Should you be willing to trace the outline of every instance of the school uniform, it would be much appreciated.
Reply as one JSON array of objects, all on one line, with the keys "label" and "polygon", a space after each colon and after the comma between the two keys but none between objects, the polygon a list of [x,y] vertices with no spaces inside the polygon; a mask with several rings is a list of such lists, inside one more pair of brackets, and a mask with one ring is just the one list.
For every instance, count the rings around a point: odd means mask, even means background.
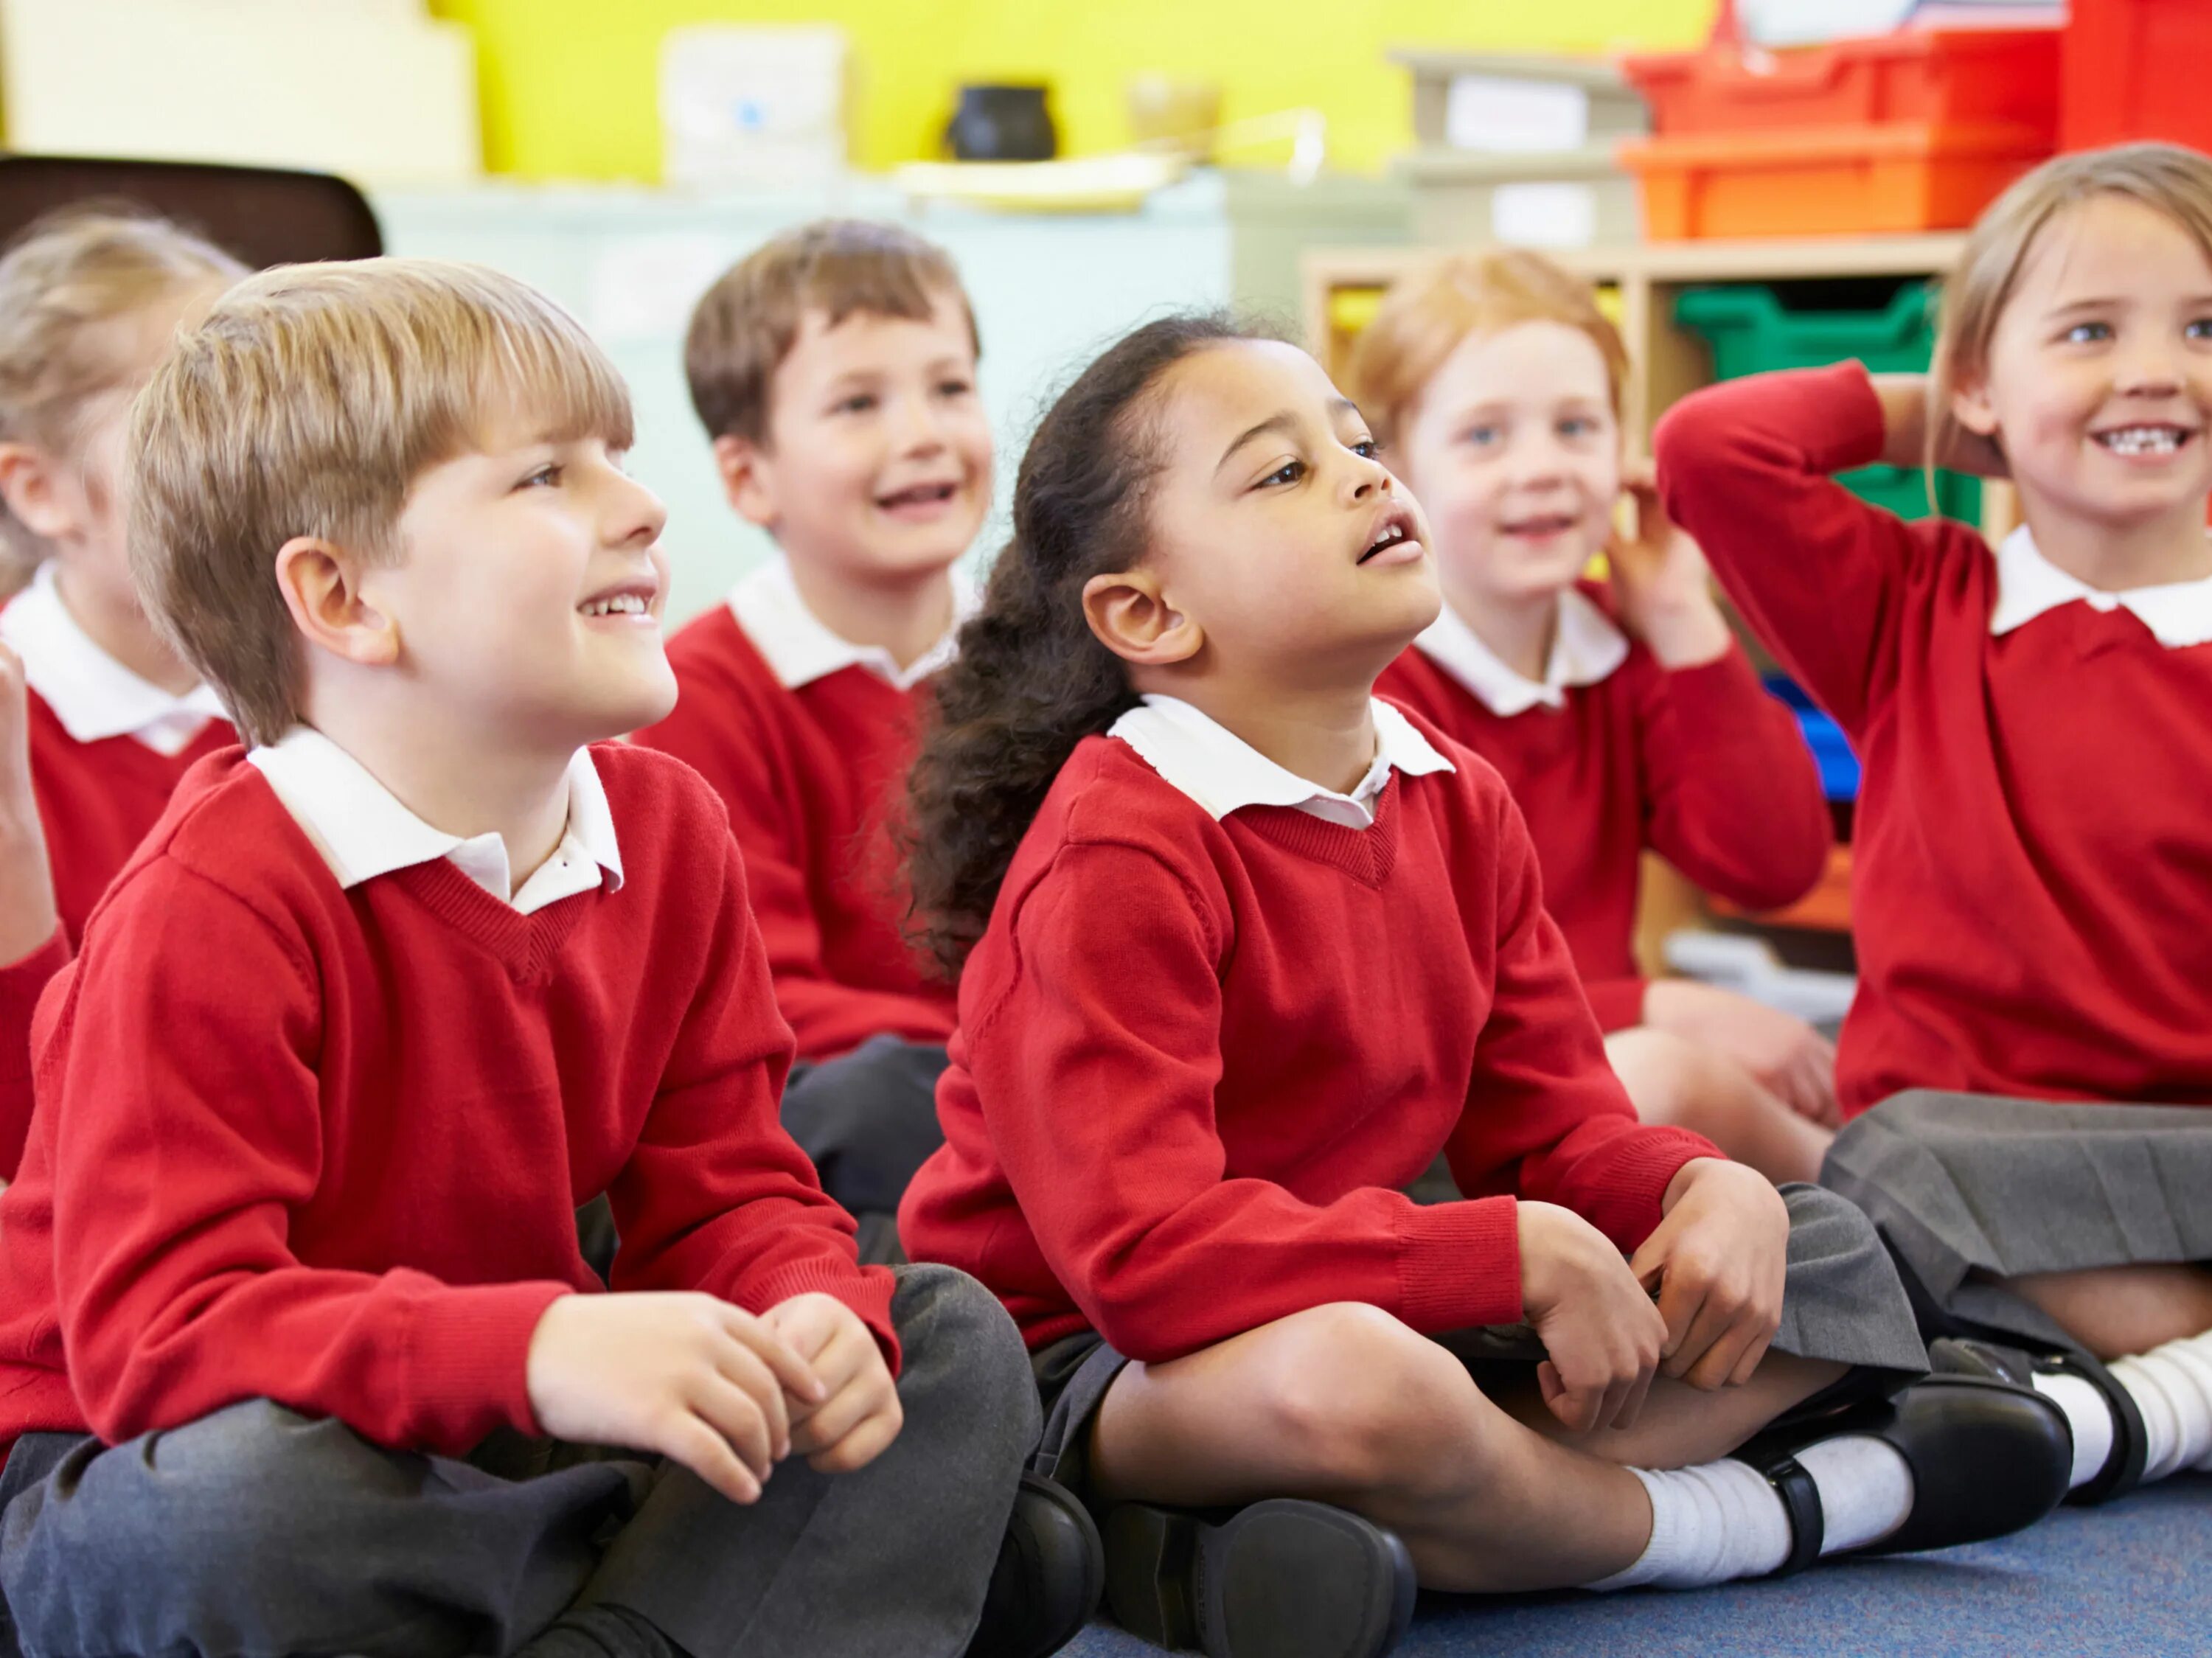
[{"label": "school uniform", "polygon": [[891,1212],[913,1170],[939,1142],[932,1100],[957,1008],[951,987],[927,975],[902,931],[906,906],[890,824],[902,801],[928,678],[954,658],[957,626],[975,606],[972,589],[957,580],[954,628],[903,670],[883,650],[842,640],[805,608],[786,561],[778,557],[741,580],[726,600],[675,634],[668,652],[682,691],[675,713],[635,739],[686,761],[721,796],[743,853],[779,1005],[793,1029],[799,1061],[784,1103],[785,1125],[818,1166],[826,1188],[855,1212]]},{"label": "school uniform", "polygon": [[1738,647],[1711,663],[1669,671],[1622,631],[1605,609],[1601,590],[1571,587],[1560,595],[1559,619],[1543,678],[1533,681],[1501,660],[1449,606],[1378,681],[1377,692],[1417,711],[1499,770],[1527,822],[1540,864],[1548,908],[1565,936],[1602,1031],[1641,1024],[1646,982],[1633,952],[1642,852],[1655,850],[1698,887],[1751,909],[1775,909],[1800,897],[1820,877],[1832,835],[1817,771],[1787,709],[1765,692]]},{"label": "school uniform", "polygon": [[[1686,1161],[1720,1153],[1686,1130],[1641,1125],[1610,1069],[1560,932],[1547,913],[1528,834],[1495,770],[1427,724],[1377,701],[1376,762],[1349,795],[1322,789],[1273,764],[1188,703],[1152,695],[1067,761],[1012,864],[988,928],[963,973],[960,1025],[938,1099],[947,1142],[915,1178],[900,1217],[913,1255],[959,1265],[998,1292],[1024,1332],[1049,1412],[1036,1468],[1079,1489],[1089,1421],[1121,1364],[1175,1357],[1332,1301],[1364,1301],[1449,1344],[1469,1332],[1481,1358],[1540,1357],[1522,1321],[1516,1199],[1565,1204],[1631,1252],[1658,1223],[1664,1189]],[[1794,1187],[1790,1292],[1778,1347],[1906,1374],[1924,1363],[1901,1290],[1864,1220],[1830,1194]],[[1423,1208],[1401,1192],[1442,1151],[1467,1200]]]},{"label": "school uniform", "polygon": [[[273,747],[201,767],[119,878],[40,1016],[37,1116],[20,1179],[0,1200],[0,1588],[27,1651],[506,1652],[570,1606],[605,1602],[641,1614],[690,1651],[960,1652],[975,1619],[1036,1418],[1014,1336],[978,1288],[943,1270],[894,1274],[856,1264],[851,1227],[775,1119],[789,1048],[722,811],[694,775],[659,756],[611,744],[580,751],[568,771],[568,825],[557,851],[514,893],[499,836],[459,840],[420,821],[337,744],[302,727]],[[672,1464],[545,1442],[526,1385],[531,1339],[555,1298],[601,1287],[578,1253],[574,1208],[605,1191],[621,1230],[613,1289],[704,1291],[756,1313],[805,1291],[837,1297],[868,1325],[899,1377],[907,1427],[893,1448],[860,1474],[832,1479],[787,1461],[750,1509],[727,1503]]]},{"label": "school uniform", "polygon": [[2212,1257],[2212,1118],[2190,1108],[2212,1103],[2212,826],[2192,783],[2212,774],[2212,580],[2098,592],[2049,563],[2023,526],[1994,550],[1970,526],[1936,519],[1910,524],[1856,499],[1828,475],[1876,459],[1885,441],[1881,408],[1863,368],[1848,365],[1732,381],[1685,399],[1656,433],[1662,494],[1764,640],[1850,735],[1864,766],[1854,847],[1854,909],[1861,986],[1839,1041],[1838,1093],[1850,1122],[1832,1151],[1823,1179],[1868,1208],[1937,1306],[1971,1310],[1971,1321],[2047,1339],[2050,1321],[1967,1276]]},{"label": "school uniform", "polygon": [[103,890],[161,815],[178,782],[195,762],[236,740],[216,694],[204,684],[178,696],[137,677],[88,636],[61,601],[52,562],[40,565],[30,585],[0,610],[0,637],[21,659],[27,684],[27,755],[61,924],[55,938],[27,957],[0,967],[0,1178],[12,1177],[21,1151],[29,1108],[27,1032],[38,997],[68,957]]}]

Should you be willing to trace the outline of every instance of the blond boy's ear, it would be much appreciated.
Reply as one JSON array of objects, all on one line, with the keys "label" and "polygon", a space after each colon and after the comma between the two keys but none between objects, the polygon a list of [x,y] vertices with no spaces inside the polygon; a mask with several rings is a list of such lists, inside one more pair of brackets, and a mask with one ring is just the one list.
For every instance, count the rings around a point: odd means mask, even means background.
[{"label": "blond boy's ear", "polygon": [[49,542],[62,540],[83,527],[81,494],[61,472],[51,454],[36,446],[18,442],[0,442],[0,495],[10,514],[33,534]]},{"label": "blond boy's ear", "polygon": [[1953,419],[1961,427],[1978,436],[1987,439],[1995,438],[1998,425],[1997,417],[1990,397],[1985,380],[1978,378],[1963,382],[1954,388],[1949,398],[1949,411]]},{"label": "blond boy's ear", "polygon": [[1167,598],[1154,573],[1140,570],[1093,576],[1085,586],[1082,597],[1086,619],[1094,635],[1123,660],[1139,667],[1169,667],[1190,660],[1204,645],[1204,633],[1194,620],[1176,610]]},{"label": "blond boy's ear", "polygon": [[295,625],[309,645],[362,667],[387,665],[398,660],[400,644],[397,623],[366,599],[362,590],[362,565],[346,550],[324,538],[302,536],[289,539],[276,555],[275,571],[278,586]]},{"label": "blond boy's ear", "polygon": [[715,438],[712,448],[728,503],[742,518],[758,527],[772,531],[781,515],[773,468],[764,448],[751,440],[730,434]]}]

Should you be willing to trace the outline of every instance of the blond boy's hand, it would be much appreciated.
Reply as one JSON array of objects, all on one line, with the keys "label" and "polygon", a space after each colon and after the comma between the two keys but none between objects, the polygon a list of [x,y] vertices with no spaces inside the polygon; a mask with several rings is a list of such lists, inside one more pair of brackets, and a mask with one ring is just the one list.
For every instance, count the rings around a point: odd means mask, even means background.
[{"label": "blond boy's hand", "polygon": [[831,1296],[811,1291],[773,1306],[763,1315],[763,1323],[807,1361],[826,1392],[820,1403],[792,1402],[792,1445],[817,1471],[848,1473],[866,1466],[892,1442],[902,1426],[902,1412],[895,1383],[872,1333],[852,1309]]},{"label": "blond boy's hand", "polygon": [[564,1296],[550,1304],[534,1331],[527,1356],[526,1391],[543,1431],[555,1437],[589,1444],[607,1444],[660,1455],[686,1467],[728,1499],[744,1505],[756,1500],[775,1463],[792,1450],[790,1400],[814,1410],[829,1396],[812,1369],[766,1321],[705,1293],[643,1292]]},{"label": "blond boy's hand", "polygon": [[1536,1369],[1543,1403],[1566,1429],[1576,1433],[1634,1425],[1654,1376],[1668,1333],[1664,1320],[1613,1244],[1584,1218],[1560,1206],[1524,1199],[1516,1205],[1524,1315],[1540,1339],[1548,1356]]},{"label": "blond boy's hand", "polygon": [[1733,638],[1713,597],[1710,568],[1697,543],[1667,517],[1649,469],[1625,477],[1624,487],[1635,503],[1637,528],[1633,536],[1615,535],[1607,550],[1613,585],[1627,630],[1644,642],[1664,669],[1686,668],[1719,659],[1729,648]]}]

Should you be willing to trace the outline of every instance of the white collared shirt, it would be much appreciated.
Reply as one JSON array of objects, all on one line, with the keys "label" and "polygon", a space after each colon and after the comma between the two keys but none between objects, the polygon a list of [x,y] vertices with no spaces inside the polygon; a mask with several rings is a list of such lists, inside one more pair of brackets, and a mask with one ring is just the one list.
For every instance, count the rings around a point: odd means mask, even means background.
[{"label": "white collared shirt", "polygon": [[212,688],[203,684],[179,696],[151,683],[114,659],[87,634],[60,598],[53,563],[42,562],[29,586],[0,611],[0,637],[22,660],[27,684],[48,705],[70,738],[82,744],[127,735],[162,756],[174,756],[188,747],[212,720],[225,718],[225,710]]},{"label": "white collared shirt", "polygon": [[1542,682],[1529,679],[1503,661],[1448,603],[1435,623],[1416,639],[1416,646],[1499,718],[1510,718],[1540,705],[1555,709],[1565,707],[1567,689],[1600,683],[1624,664],[1631,650],[1627,637],[1599,605],[1577,588],[1568,588],[1560,594],[1558,618]]},{"label": "white collared shirt", "polygon": [[1990,635],[2000,637],[2051,610],[2078,600],[2105,614],[2124,606],[2139,618],[2166,648],[2177,649],[2212,642],[2212,577],[2113,592],[2095,589],[2051,563],[2039,550],[2027,525],[2021,525],[1996,549],[1998,596],[1990,615]]},{"label": "white collared shirt", "polygon": [[836,634],[806,608],[785,558],[779,556],[741,579],[726,600],[736,620],[784,687],[793,690],[849,666],[863,666],[901,690],[908,690],[949,664],[956,657],[957,629],[974,614],[979,598],[973,584],[957,568],[949,572],[954,599],[953,617],[944,635],[903,670],[884,647],[856,645]]},{"label": "white collared shirt", "polygon": [[1367,774],[1348,795],[1325,789],[1277,764],[1187,701],[1158,694],[1146,694],[1142,707],[1121,714],[1108,734],[1127,744],[1165,780],[1194,801],[1217,821],[1240,808],[1254,805],[1291,807],[1348,828],[1364,829],[1375,823],[1374,805],[1394,768],[1414,776],[1455,768],[1395,708],[1377,699],[1370,704],[1377,736],[1377,754]]},{"label": "white collared shirt", "polygon": [[566,772],[568,808],[566,831],[554,853],[514,891],[508,848],[495,831],[465,839],[435,829],[409,809],[351,755],[319,731],[298,725],[273,745],[254,748],[247,756],[325,859],[343,890],[407,867],[445,858],[485,890],[524,915],[602,885],[602,871],[611,890],[622,884],[622,869],[615,829],[602,785],[588,750],[578,750]]}]

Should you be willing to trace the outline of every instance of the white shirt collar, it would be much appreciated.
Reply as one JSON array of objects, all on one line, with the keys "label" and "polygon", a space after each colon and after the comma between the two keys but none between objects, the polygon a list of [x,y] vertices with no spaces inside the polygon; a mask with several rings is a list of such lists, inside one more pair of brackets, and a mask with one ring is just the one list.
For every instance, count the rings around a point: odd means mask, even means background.
[{"label": "white shirt collar", "polygon": [[1996,551],[1998,595],[1989,623],[1992,636],[2001,636],[2051,610],[2079,599],[2101,613],[2127,607],[2169,650],[2212,643],[2212,578],[2109,592],[2094,588],[2051,562],[2039,550],[2027,526],[2022,524],[2004,538]]},{"label": "white shirt collar", "polygon": [[950,663],[957,653],[957,630],[977,608],[978,597],[973,583],[957,567],[949,572],[955,602],[952,621],[943,636],[903,670],[884,647],[854,644],[834,632],[807,608],[791,574],[787,560],[779,556],[743,578],[728,595],[727,604],[737,621],[785,688],[793,690],[848,666],[863,666],[902,690],[909,689]]},{"label": "white shirt collar", "polygon": [[255,748],[246,756],[320,853],[342,889],[349,889],[383,874],[444,858],[496,898],[525,914],[602,884],[602,871],[611,888],[619,888],[623,875],[615,825],[590,750],[579,749],[567,769],[568,813],[566,832],[556,851],[511,895],[512,872],[507,846],[495,831],[466,839],[437,829],[409,809],[350,754],[319,731],[299,725],[272,745]]},{"label": "white shirt collar", "polygon": [[52,562],[41,563],[30,585],[0,611],[0,638],[22,659],[27,683],[49,706],[70,737],[82,744],[128,735],[165,756],[179,754],[212,720],[225,717],[225,710],[212,688],[204,684],[179,697],[151,683],[117,660],[88,635],[63,603],[58,589]]},{"label": "white shirt collar", "polygon": [[1374,823],[1373,805],[1394,768],[1413,776],[1455,768],[1394,706],[1376,699],[1371,704],[1379,750],[1368,773],[1351,793],[1343,795],[1320,786],[1271,761],[1191,703],[1164,695],[1147,694],[1140,707],[1119,717],[1108,734],[1126,743],[1169,783],[1194,800],[1218,821],[1243,806],[1267,805],[1294,808],[1346,827],[1364,829]]},{"label": "white shirt collar", "polygon": [[1433,624],[1415,640],[1416,646],[1498,717],[1510,718],[1538,706],[1564,708],[1567,689],[1601,683],[1625,662],[1631,648],[1626,635],[1596,604],[1579,590],[1570,587],[1560,594],[1558,620],[1542,682],[1530,680],[1504,662],[1448,603]]}]

